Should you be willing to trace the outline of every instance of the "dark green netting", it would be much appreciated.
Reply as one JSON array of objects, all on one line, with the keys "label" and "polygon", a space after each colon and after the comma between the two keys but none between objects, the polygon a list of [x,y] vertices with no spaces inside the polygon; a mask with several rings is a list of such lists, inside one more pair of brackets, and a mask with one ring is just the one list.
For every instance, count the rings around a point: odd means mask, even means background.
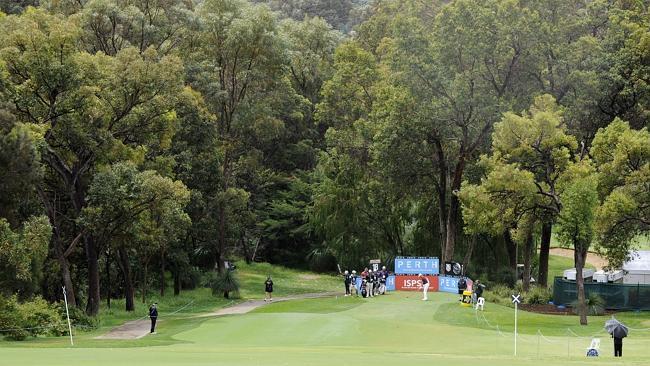
[{"label": "dark green netting", "polygon": [[[585,282],[585,293],[587,297],[592,293],[599,295],[605,302],[605,308],[616,310],[650,310],[650,285],[638,284],[630,284],[608,283]],[[575,281],[566,280],[561,277],[556,277],[554,281],[553,294],[553,300],[556,305],[570,305],[573,301],[577,300],[577,286]]]}]

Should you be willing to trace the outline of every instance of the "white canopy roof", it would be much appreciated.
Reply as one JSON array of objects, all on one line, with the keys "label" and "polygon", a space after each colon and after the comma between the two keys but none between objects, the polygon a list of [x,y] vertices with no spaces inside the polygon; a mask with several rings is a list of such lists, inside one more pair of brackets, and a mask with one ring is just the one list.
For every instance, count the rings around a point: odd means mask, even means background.
[{"label": "white canopy roof", "polygon": [[650,251],[636,251],[631,254],[631,259],[624,264],[623,267],[624,270],[630,272],[645,272],[650,273]]}]

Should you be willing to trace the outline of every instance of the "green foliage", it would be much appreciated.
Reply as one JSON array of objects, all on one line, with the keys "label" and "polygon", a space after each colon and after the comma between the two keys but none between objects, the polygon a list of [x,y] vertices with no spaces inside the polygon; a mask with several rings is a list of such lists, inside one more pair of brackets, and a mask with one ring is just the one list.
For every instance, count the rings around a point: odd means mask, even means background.
[{"label": "green foliage", "polygon": [[223,295],[225,299],[231,298],[231,293],[237,293],[240,289],[240,283],[235,272],[236,271],[227,270],[221,273],[216,272],[212,273],[211,277],[209,281],[209,285],[212,290],[212,294],[215,296],[219,296]]},{"label": "green foliage", "polygon": [[546,305],[550,301],[551,301],[553,297],[552,293],[549,288],[534,286],[529,292],[524,294],[524,300],[526,304],[542,305]]},{"label": "green foliage", "polygon": [[501,284],[497,284],[489,289],[490,290],[486,289],[483,294],[483,296],[486,300],[486,302],[491,303],[507,306],[511,303],[511,295],[514,293],[512,288]]},{"label": "green foliage", "polygon": [[22,297],[35,292],[41,279],[43,266],[47,254],[48,246],[52,231],[51,227],[46,217],[40,216],[29,218],[18,232],[14,232],[4,218],[0,218],[0,283],[2,287],[2,292],[7,294],[23,291]]},{"label": "green foliage", "polygon": [[67,327],[60,316],[56,304],[51,304],[39,297],[20,303],[15,295],[10,297],[4,297],[0,296],[0,333],[10,340],[24,340],[30,336],[35,337],[39,335],[62,335],[67,331]]},{"label": "green foliage", "polygon": [[[604,315],[605,313],[605,301],[602,297],[595,293],[590,293],[585,300],[587,309],[589,315],[595,316]],[[578,315],[578,301],[576,300],[571,303],[574,313]]]},{"label": "green foliage", "polygon": [[557,234],[559,239],[566,242],[572,243],[576,251],[582,251],[586,252],[591,244],[594,233],[594,223],[595,211],[599,202],[596,187],[596,181],[593,176],[588,175],[586,176],[577,178],[566,187],[562,195],[563,208],[558,220]]},{"label": "green foliage", "polygon": [[628,258],[630,249],[634,248],[634,239],[650,230],[649,220],[650,214],[647,203],[650,202],[650,196],[647,183],[650,179],[650,134],[646,129],[634,130],[624,121],[617,119],[606,128],[599,130],[594,139],[593,146],[591,150],[599,172],[599,193],[604,199],[603,204],[599,207],[596,219],[596,227],[599,244],[599,248],[607,257],[612,267],[617,268]]},{"label": "green foliage", "polygon": [[[100,319],[97,317],[93,317],[88,315],[81,309],[77,307],[69,307],[68,311],[73,331],[76,330],[83,332],[89,331],[98,328],[100,325]],[[66,311],[64,302],[58,302],[58,310],[59,316],[62,321],[67,322]],[[64,330],[67,334],[67,323],[64,323]]]}]

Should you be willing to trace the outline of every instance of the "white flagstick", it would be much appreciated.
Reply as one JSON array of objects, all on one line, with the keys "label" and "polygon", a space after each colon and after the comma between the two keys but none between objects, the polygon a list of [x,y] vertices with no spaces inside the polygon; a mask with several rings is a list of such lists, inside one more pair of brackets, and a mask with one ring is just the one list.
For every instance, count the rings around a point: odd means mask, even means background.
[{"label": "white flagstick", "polygon": [[514,354],[516,357],[517,353],[517,315],[518,305],[520,302],[520,294],[516,295],[511,295],[512,299],[513,304],[514,302],[515,308],[515,316],[514,335]]},{"label": "white flagstick", "polygon": [[71,345],[74,346],[70,319],[69,314],[67,299],[67,295],[66,290],[64,285],[63,289],[64,301],[65,302],[66,314],[69,328],[70,340]]}]

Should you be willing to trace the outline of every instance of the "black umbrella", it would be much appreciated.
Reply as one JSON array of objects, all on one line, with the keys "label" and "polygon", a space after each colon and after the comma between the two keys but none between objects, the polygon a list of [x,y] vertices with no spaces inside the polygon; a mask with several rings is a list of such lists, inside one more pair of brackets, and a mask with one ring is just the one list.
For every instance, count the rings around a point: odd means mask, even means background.
[{"label": "black umbrella", "polygon": [[605,330],[614,337],[617,338],[622,338],[627,337],[629,331],[627,327],[614,318],[613,318],[605,322]]}]

